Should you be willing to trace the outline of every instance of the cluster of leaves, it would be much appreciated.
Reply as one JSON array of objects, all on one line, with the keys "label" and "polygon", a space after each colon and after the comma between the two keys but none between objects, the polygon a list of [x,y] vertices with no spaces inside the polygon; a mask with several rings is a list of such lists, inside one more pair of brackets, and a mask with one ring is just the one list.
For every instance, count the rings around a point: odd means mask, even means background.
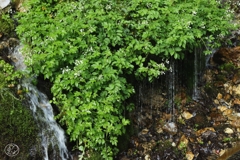
[{"label": "cluster of leaves", "polygon": [[233,16],[226,12],[226,8],[214,0],[191,0],[187,1],[177,0],[164,0],[160,1],[152,0],[134,0],[130,1],[108,0],[81,0],[77,1],[47,0],[28,0],[28,11],[19,15],[19,25],[16,30],[27,49],[27,64],[34,74],[42,74],[53,83],[52,92],[54,96],[52,102],[60,107],[61,113],[57,116],[67,127],[67,132],[73,141],[78,142],[79,150],[94,149],[100,152],[105,159],[111,159],[115,153],[115,147],[118,143],[117,137],[125,132],[125,127],[129,122],[124,116],[125,110],[131,110],[133,106],[124,102],[134,93],[133,85],[129,83],[127,79],[128,75],[133,75],[140,79],[148,76],[150,81],[164,73],[168,69],[165,65],[166,59],[172,57],[179,59],[184,57],[184,51],[190,48],[207,43],[207,46],[215,47],[220,45],[221,38],[228,34],[229,30],[235,27],[229,22]]},{"label": "cluster of leaves", "polygon": [[238,13],[239,15],[240,11],[240,2],[237,0],[228,0],[224,3],[226,3],[230,4],[231,9],[232,9],[236,12],[234,13]]},{"label": "cluster of leaves", "polygon": [[[23,74],[20,72],[14,71],[14,67],[11,65],[7,63],[3,60],[0,60],[0,68],[1,74],[0,85],[0,89],[1,87],[0,93],[4,93],[5,89],[8,90],[9,90],[9,87],[11,88],[15,86],[17,84],[18,84],[20,79],[22,78]],[[6,87],[7,85],[8,87]]]},{"label": "cluster of leaves", "polygon": [[0,31],[1,37],[3,33],[5,36],[11,36],[14,30],[14,21],[11,19],[9,14],[7,13],[1,13],[1,9],[0,12]]},{"label": "cluster of leaves", "polygon": [[21,151],[17,157],[14,158],[19,159],[27,159],[29,156],[30,158],[29,151],[30,148],[35,145],[34,142],[36,141],[37,131],[36,125],[30,110],[22,105],[22,101],[18,99],[15,93],[16,92],[15,85],[17,83],[17,79],[21,78],[21,74],[14,71],[13,66],[7,63],[0,59],[0,123],[1,121],[0,128],[1,131],[0,136],[0,141],[1,157],[4,157],[5,154],[4,151],[5,146],[10,143],[14,143],[18,145]]}]

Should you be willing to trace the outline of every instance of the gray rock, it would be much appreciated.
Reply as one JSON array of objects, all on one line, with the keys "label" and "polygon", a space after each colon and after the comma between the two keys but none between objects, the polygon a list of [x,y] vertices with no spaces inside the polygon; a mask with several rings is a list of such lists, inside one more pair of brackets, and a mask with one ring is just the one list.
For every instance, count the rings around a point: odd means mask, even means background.
[{"label": "gray rock", "polygon": [[10,0],[0,0],[0,8],[2,9],[6,7],[10,4]]}]

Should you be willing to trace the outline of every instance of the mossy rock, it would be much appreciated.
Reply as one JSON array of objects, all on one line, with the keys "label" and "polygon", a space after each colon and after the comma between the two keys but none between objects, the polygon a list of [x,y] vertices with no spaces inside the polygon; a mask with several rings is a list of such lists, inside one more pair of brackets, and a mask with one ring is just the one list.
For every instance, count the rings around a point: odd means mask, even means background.
[{"label": "mossy rock", "polygon": [[[31,111],[29,108],[24,105],[22,100],[17,98],[14,94],[17,90],[13,87],[11,87],[15,85],[9,85],[10,81],[8,80],[9,76],[13,76],[12,69],[8,64],[1,63],[0,70],[0,132],[0,160],[10,159],[19,160],[27,160],[42,154],[43,153],[37,152],[41,150],[38,144],[40,144],[38,133],[38,129]],[[5,147],[10,143],[14,143],[18,146],[20,150],[18,154],[14,157],[8,157],[4,151]],[[36,150],[33,154],[29,151],[36,147]]]},{"label": "mossy rock", "polygon": [[0,157],[7,157],[4,151],[5,146],[8,144],[13,143],[17,145],[19,147],[20,151],[18,155],[17,155],[13,158],[14,160],[27,159],[31,158],[32,156],[36,156],[36,152],[35,155],[30,155],[30,150],[37,144],[38,132],[34,119],[30,110],[26,107],[22,105],[21,101],[16,100],[16,99],[6,92],[1,94],[0,99],[0,131],[1,129],[0,136],[0,148],[1,152]]},{"label": "mossy rock", "polygon": [[233,72],[236,68],[236,67],[233,63],[229,62],[227,63],[222,64],[219,68],[220,68],[220,69],[225,71],[229,73]]}]

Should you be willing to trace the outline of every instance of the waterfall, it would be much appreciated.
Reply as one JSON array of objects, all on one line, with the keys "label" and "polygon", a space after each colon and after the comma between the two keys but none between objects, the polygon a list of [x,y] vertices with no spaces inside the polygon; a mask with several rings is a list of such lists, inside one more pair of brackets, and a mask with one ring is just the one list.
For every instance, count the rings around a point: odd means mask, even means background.
[{"label": "waterfall", "polygon": [[[31,82],[31,78],[26,78],[22,80],[22,82],[21,87],[25,89],[27,91],[26,93],[26,97],[28,101],[29,105],[29,106],[38,125],[40,131],[39,133],[39,137],[41,140],[42,149],[43,149],[44,160],[48,160],[49,159],[53,160],[58,159],[65,160],[69,158],[68,153],[67,146],[66,148],[65,141],[66,141],[63,129],[57,124],[54,118],[53,110],[51,105],[46,95],[39,91]],[[17,70],[21,70],[23,71],[27,68],[24,64],[24,58],[22,54],[21,53],[21,46],[17,46],[11,55],[11,58],[14,59],[14,65]],[[49,157],[48,153],[50,151],[48,150],[51,145],[53,154]]]},{"label": "waterfall", "polygon": [[171,121],[174,121],[174,109],[175,103],[174,105],[175,91],[176,87],[175,80],[176,77],[175,72],[175,62],[172,58],[170,61],[170,69],[167,80],[168,88],[168,111],[172,116]]},{"label": "waterfall", "polygon": [[192,99],[194,100],[198,100],[199,98],[199,93],[197,85],[198,85],[198,72],[199,74],[198,67],[198,56],[199,52],[198,54],[197,49],[195,46],[194,51],[194,71],[193,86],[193,90]]},{"label": "waterfall", "polygon": [[143,95],[142,90],[142,84],[140,84],[139,87],[139,91],[138,95],[139,93],[138,98],[138,107],[140,107],[138,111],[137,109],[137,120],[139,129],[142,129],[142,123],[141,125],[142,117],[142,103],[141,98],[143,97],[142,93]]},{"label": "waterfall", "polygon": [[200,75],[202,74],[202,69],[203,71],[204,67],[207,67],[206,63],[206,59],[207,60],[205,56],[203,56],[203,52],[204,52],[202,48],[200,47],[195,47],[194,50],[194,65],[193,86],[193,91],[192,98],[193,100],[198,101],[200,98],[200,92],[198,88],[199,80]]}]

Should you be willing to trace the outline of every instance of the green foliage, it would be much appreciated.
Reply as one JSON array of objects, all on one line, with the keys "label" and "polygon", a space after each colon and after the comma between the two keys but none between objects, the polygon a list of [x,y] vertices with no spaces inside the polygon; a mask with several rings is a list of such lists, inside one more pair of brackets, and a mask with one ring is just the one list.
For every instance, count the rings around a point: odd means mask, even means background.
[{"label": "green foliage", "polygon": [[13,85],[18,83],[17,79],[18,80],[21,79],[23,74],[20,72],[14,71],[14,67],[11,65],[2,60],[0,60],[0,70],[3,77],[0,80],[1,86],[5,86],[6,84],[10,85],[8,84],[13,84]]},{"label": "green foliage", "polygon": [[128,83],[127,77],[134,75],[140,79],[147,77],[150,81],[157,78],[167,70],[166,64],[168,58],[172,57],[179,59],[184,57],[184,52],[190,48],[204,44],[209,47],[219,46],[222,38],[227,35],[229,30],[234,28],[230,22],[232,15],[216,1],[202,0],[181,1],[165,0],[160,1],[152,0],[115,1],[111,0],[86,0],[72,1],[50,0],[29,0],[28,12],[19,14],[19,24],[17,31],[23,43],[28,46],[26,52],[29,57],[27,63],[32,70],[34,74],[42,74],[53,83],[52,92],[54,96],[53,102],[60,107],[61,113],[57,116],[67,127],[67,132],[73,141],[77,142],[80,150],[93,149],[100,153],[104,159],[112,159],[118,142],[117,137],[125,132],[125,127],[129,122],[124,116],[125,110],[132,110],[132,106],[125,102],[134,92],[133,84]]},{"label": "green foliage", "polygon": [[229,63],[225,63],[220,66],[219,65],[220,70],[224,70],[228,72],[232,72],[233,71],[237,68],[232,62],[227,62]]},{"label": "green foliage", "polygon": [[225,142],[231,142],[233,138],[231,137],[224,137],[222,141]]},{"label": "green foliage", "polygon": [[14,32],[14,26],[15,28],[13,20],[11,19],[8,13],[1,13],[1,9],[0,11],[0,32],[1,36],[3,34],[6,36],[12,36],[13,30]]},{"label": "green foliage", "polygon": [[14,71],[14,67],[11,65],[2,60],[0,60],[0,72],[1,70],[0,77],[0,97],[3,98],[8,95],[10,97],[17,99],[12,92],[16,92],[13,89],[13,88],[18,82],[18,80],[22,78],[22,73]]}]

